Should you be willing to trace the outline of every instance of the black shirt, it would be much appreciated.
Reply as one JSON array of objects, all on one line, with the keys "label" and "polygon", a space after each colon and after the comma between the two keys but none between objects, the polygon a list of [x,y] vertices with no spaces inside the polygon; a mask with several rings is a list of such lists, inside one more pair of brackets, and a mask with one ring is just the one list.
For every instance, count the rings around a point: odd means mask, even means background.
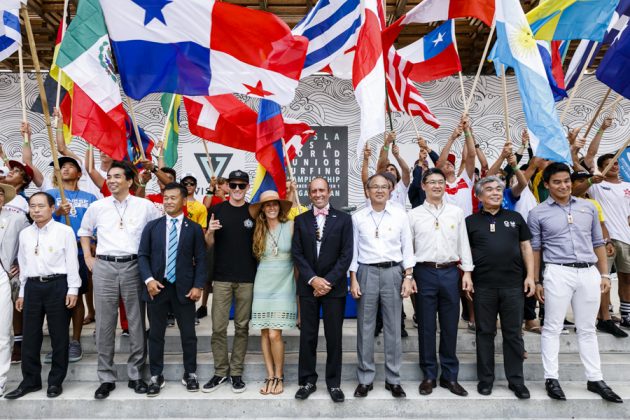
[{"label": "black shirt", "polygon": [[[519,213],[511,210],[500,209],[498,213],[494,216],[482,210],[478,213],[466,217],[466,224],[474,265],[474,270],[472,274],[473,283],[475,287],[500,288],[509,288],[522,287],[526,272],[520,246],[522,241],[531,240],[531,234],[526,222]],[[494,232],[491,231],[491,225],[494,221]]]},{"label": "black shirt", "polygon": [[249,215],[249,202],[237,208],[226,201],[213,207],[209,217],[214,213],[214,219],[220,221],[222,228],[214,232],[215,243],[214,248],[214,267],[212,281],[219,281],[241,283],[253,283],[256,273],[257,263],[253,253],[253,237],[255,222]]}]

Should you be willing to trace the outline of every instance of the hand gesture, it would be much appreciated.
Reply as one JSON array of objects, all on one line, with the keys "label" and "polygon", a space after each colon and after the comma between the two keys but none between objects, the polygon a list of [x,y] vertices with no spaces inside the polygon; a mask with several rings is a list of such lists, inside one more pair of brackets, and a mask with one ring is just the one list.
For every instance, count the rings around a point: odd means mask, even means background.
[{"label": "hand gesture", "polygon": [[608,129],[612,124],[612,118],[609,116],[607,116],[602,123],[600,128],[602,131]]},{"label": "hand gesture", "polygon": [[363,156],[364,160],[369,161],[369,160],[371,156],[371,150],[368,144],[366,142],[366,145],[363,151]]},{"label": "hand gesture", "polygon": [[214,213],[212,213],[208,225],[208,230],[210,231],[214,231],[218,230],[222,228],[222,226],[219,220],[215,220],[214,215]]},{"label": "hand gesture", "polygon": [[399,146],[396,144],[395,143],[392,147],[392,153],[394,157],[398,158],[400,153]]},{"label": "hand gesture", "polygon": [[386,133],[384,142],[384,146],[388,146],[396,141],[396,133],[392,131]]}]

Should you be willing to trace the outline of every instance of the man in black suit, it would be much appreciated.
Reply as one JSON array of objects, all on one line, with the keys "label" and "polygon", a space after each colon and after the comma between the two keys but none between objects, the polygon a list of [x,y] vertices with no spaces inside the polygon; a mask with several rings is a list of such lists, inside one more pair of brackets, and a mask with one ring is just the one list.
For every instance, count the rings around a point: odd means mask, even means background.
[{"label": "man in black suit", "polygon": [[189,392],[199,391],[199,385],[196,374],[197,339],[195,329],[195,302],[200,299],[207,275],[206,270],[206,249],[203,231],[200,225],[184,217],[183,208],[186,204],[187,190],[178,183],[170,183],[164,188],[163,203],[166,215],[147,224],[143,231],[138,253],[140,274],[146,285],[142,298],[147,302],[150,325],[149,336],[149,356],[151,379],[146,396],[152,397],[157,396],[165,384],[163,374],[164,342],[168,313],[174,313],[180,332],[185,372],[182,381]]},{"label": "man in black suit", "polygon": [[313,205],[313,209],[295,218],[292,252],[295,264],[299,272],[297,291],[300,301],[300,319],[301,323],[299,361],[299,389],[295,395],[295,399],[306,400],[316,389],[316,352],[318,339],[320,307],[323,311],[324,330],[327,344],[326,382],[330,396],[334,402],[343,402],[345,398],[340,386],[342,355],[342,334],[346,297],[348,292],[347,273],[352,259],[353,247],[353,229],[351,217],[347,214],[332,208],[329,203],[331,192],[328,182],[323,178],[314,178],[309,185],[309,197]]}]

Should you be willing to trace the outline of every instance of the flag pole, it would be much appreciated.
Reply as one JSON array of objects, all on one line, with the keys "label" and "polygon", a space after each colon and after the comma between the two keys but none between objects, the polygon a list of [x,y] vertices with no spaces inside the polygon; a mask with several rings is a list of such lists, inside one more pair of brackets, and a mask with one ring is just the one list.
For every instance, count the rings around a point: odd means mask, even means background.
[{"label": "flag pole", "polygon": [[607,172],[611,169],[614,164],[619,158],[621,155],[630,144],[630,139],[628,139],[625,143],[618,151],[605,168],[601,173],[602,176],[605,176]]},{"label": "flag pole", "polygon": [[[289,171],[289,179],[292,183],[295,180],[292,165],[289,158],[287,151],[286,144],[284,138],[281,138],[282,148],[283,146],[283,151],[287,167]],[[298,209],[298,213],[301,214],[301,209],[302,207],[296,190],[295,192],[295,199],[297,206]]]},{"label": "flag pole", "polygon": [[140,150],[142,160],[146,160],[146,156],[140,135],[132,102],[129,96],[127,95],[126,99],[129,109],[132,121],[133,128],[136,136],[138,146]]},{"label": "flag pole", "polygon": [[[462,71],[460,70],[459,69],[458,74],[459,81],[462,97],[462,102],[465,106],[467,102],[463,81]],[[453,41],[456,52],[459,60],[459,53],[458,48],[457,39],[455,34],[453,34]],[[465,113],[467,113],[467,107],[465,107]],[[461,68],[461,64],[460,62],[460,66]]]},{"label": "flag pole", "polygon": [[386,103],[386,109],[388,114],[390,129],[391,133],[392,132],[394,131],[392,117],[391,109],[389,105],[389,97],[387,89],[387,79],[385,82]]},{"label": "flag pole", "polygon": [[170,125],[170,120],[172,115],[175,98],[176,94],[172,94],[172,98],[166,115],[166,119],[162,134],[160,138],[160,147],[158,152],[158,156],[161,153],[164,146],[165,139],[168,128]]},{"label": "flag pole", "polygon": [[[67,12],[69,0],[64,0],[64,5],[61,30],[61,38],[60,42],[62,42],[65,35],[66,29]],[[55,106],[58,110],[60,105],[61,87],[61,82],[62,78],[61,73],[61,69],[59,69],[59,79],[57,83],[56,97]],[[55,127],[57,127],[58,121],[58,116],[55,116]]]},{"label": "flag pole", "polygon": [[587,59],[583,65],[579,75],[569,97],[565,107],[561,115],[560,122],[563,123],[567,113],[570,107],[576,92],[581,82],[584,75],[585,71],[593,56],[595,52],[598,42],[595,42],[592,47]]},{"label": "flag pole", "polygon": [[416,135],[417,139],[419,139],[421,137],[418,129],[417,124],[415,120],[413,115],[410,115],[411,119]]},{"label": "flag pole", "polygon": [[[59,191],[62,204],[66,204],[65,194],[58,159],[57,149],[53,137],[50,114],[45,90],[41,73],[40,65],[33,33],[26,5],[21,7],[21,12],[24,22],[29,45],[39,89],[43,112],[53,161],[54,173]],[[65,219],[66,225],[70,226],[70,220],[68,215],[65,215]]]},{"label": "flag pole", "polygon": [[468,111],[471,105],[476,87],[479,80],[483,65],[487,56],[489,48],[496,26],[496,19],[494,19],[491,26],[490,31],[478,68],[472,87],[470,94],[465,104],[464,113],[468,113]]},{"label": "flag pole", "polygon": [[[21,95],[22,115],[22,120],[25,124],[27,122],[26,103],[25,92],[24,73],[23,58],[22,45],[20,45],[18,49],[19,66],[20,78],[20,91]],[[24,143],[28,144],[30,140],[26,130],[24,133]]]},{"label": "flag pole", "polygon": [[206,142],[206,140],[202,139],[201,138],[204,147],[206,156],[210,171],[211,171],[211,177],[216,175],[212,164],[208,148]]},{"label": "flag pole", "polygon": [[588,136],[596,120],[601,112],[602,109],[612,90],[613,89],[609,88],[603,98],[599,106],[593,116],[589,124],[585,134],[583,138],[588,138]]},{"label": "flag pole", "polygon": [[507,88],[505,68],[503,64],[501,66],[503,94],[504,118],[506,138],[506,143],[508,144],[510,143],[509,126],[509,109],[507,93]]},{"label": "flag pole", "polygon": [[623,98],[623,96],[618,94],[616,99],[609,105],[605,111],[611,118],[614,113],[615,113],[618,105]]}]

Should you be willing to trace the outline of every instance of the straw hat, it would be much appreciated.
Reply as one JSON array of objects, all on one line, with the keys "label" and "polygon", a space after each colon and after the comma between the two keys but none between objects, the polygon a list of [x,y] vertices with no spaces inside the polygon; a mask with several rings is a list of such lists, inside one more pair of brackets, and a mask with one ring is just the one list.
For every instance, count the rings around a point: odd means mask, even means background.
[{"label": "straw hat", "polygon": [[5,204],[11,201],[16,195],[16,191],[14,187],[10,185],[2,183],[0,183],[0,187],[4,192],[4,200]]},{"label": "straw hat", "polygon": [[285,214],[289,211],[293,204],[290,201],[281,199],[276,191],[269,190],[262,193],[258,202],[249,205],[249,210],[250,216],[255,219],[257,218],[262,208],[262,205],[267,202],[275,201],[279,202],[281,209]]}]

